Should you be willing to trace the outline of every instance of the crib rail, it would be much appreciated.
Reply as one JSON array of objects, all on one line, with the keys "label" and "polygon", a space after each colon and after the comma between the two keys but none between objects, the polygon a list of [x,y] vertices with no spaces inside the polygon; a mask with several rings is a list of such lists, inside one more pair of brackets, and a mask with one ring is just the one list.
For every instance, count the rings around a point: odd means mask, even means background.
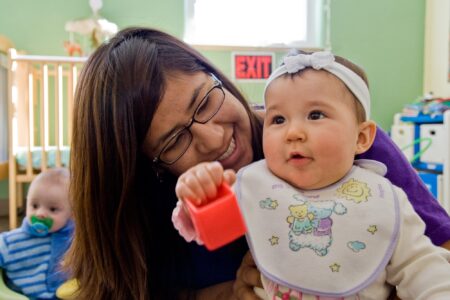
[{"label": "crib rail", "polygon": [[[8,66],[8,100],[9,186],[9,204],[10,228],[17,228],[17,206],[23,204],[22,183],[29,182],[41,171],[53,166],[58,167],[66,164],[62,159],[62,149],[70,147],[73,100],[80,69],[87,58],[83,57],[74,57],[23,55],[18,54],[15,49],[9,49]],[[17,156],[19,152],[26,155],[26,162],[24,166],[17,163]],[[51,165],[49,163],[49,152],[50,148],[55,155]],[[37,157],[41,159],[38,166],[33,161]]]}]

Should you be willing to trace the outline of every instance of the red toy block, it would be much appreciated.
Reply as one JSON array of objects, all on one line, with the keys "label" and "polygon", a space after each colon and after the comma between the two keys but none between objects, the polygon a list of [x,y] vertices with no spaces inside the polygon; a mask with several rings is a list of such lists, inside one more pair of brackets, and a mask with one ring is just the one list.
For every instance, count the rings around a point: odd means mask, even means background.
[{"label": "red toy block", "polygon": [[209,202],[201,206],[197,206],[190,201],[185,202],[189,210],[192,221],[196,231],[200,238],[204,243],[207,249],[211,251],[221,247],[237,239],[245,234],[246,230],[245,224],[241,214],[237,200],[232,190],[226,183],[223,183],[219,188],[217,198],[209,201]]}]

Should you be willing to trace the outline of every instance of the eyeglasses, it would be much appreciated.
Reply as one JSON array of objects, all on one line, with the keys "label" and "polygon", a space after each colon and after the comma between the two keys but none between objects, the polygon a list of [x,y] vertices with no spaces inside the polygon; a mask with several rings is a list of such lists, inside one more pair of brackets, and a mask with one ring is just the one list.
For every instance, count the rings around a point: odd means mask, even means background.
[{"label": "eyeglasses", "polygon": [[217,113],[220,109],[225,99],[225,95],[221,81],[212,74],[210,74],[214,82],[213,86],[202,99],[196,108],[189,122],[181,129],[172,136],[164,146],[157,156],[153,160],[154,164],[162,163],[166,165],[171,165],[180,159],[188,149],[192,141],[193,136],[189,128],[195,123],[204,124],[211,120]]}]

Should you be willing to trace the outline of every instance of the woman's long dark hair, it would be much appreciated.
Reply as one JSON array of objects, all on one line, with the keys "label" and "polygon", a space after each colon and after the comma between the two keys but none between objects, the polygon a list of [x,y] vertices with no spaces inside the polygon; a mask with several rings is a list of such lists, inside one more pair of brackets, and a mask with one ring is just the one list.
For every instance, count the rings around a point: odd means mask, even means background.
[{"label": "woman's long dark hair", "polygon": [[149,159],[142,151],[143,142],[166,85],[166,74],[177,71],[189,74],[200,71],[214,73],[231,93],[243,104],[249,115],[252,127],[252,141],[255,160],[262,158],[261,141],[262,123],[250,109],[244,98],[234,85],[218,70],[211,65],[199,52],[172,36],[157,30],[142,28],[131,28],[120,31],[113,39],[99,47],[91,56],[82,70],[75,97],[71,162],[71,189],[76,227],[74,240],[66,259],[66,263],[81,286],[77,299],[174,299],[180,288],[187,288],[180,283],[187,280],[176,270],[183,267],[178,265],[186,251],[186,244],[173,229],[170,219],[171,212],[175,204],[174,186],[176,179],[169,175],[162,184],[156,177]]}]

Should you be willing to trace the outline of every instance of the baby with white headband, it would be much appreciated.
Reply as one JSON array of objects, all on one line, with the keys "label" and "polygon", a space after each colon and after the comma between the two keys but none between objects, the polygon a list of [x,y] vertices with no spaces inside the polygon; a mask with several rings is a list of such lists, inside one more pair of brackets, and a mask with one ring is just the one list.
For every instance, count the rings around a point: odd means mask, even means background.
[{"label": "baby with white headband", "polygon": [[[450,299],[450,251],[434,246],[424,234],[425,225],[410,204],[405,193],[384,177],[388,169],[381,163],[367,160],[355,162],[354,157],[368,150],[372,145],[376,132],[376,124],[370,120],[370,95],[365,74],[361,68],[347,60],[327,52],[306,53],[302,52],[284,58],[284,63],[274,71],[268,80],[264,94],[266,109],[263,133],[263,147],[266,158],[239,170],[234,188],[247,228],[247,240],[255,262],[262,275],[264,291],[257,290],[261,298],[269,299],[387,299],[395,289],[400,299]],[[176,190],[179,199],[196,199],[197,203],[206,203],[207,187],[219,185],[222,181],[233,182],[235,178],[231,170],[225,170],[217,163],[201,163],[180,176]],[[183,209],[176,209],[174,213],[174,225],[187,240],[199,240]]]}]

